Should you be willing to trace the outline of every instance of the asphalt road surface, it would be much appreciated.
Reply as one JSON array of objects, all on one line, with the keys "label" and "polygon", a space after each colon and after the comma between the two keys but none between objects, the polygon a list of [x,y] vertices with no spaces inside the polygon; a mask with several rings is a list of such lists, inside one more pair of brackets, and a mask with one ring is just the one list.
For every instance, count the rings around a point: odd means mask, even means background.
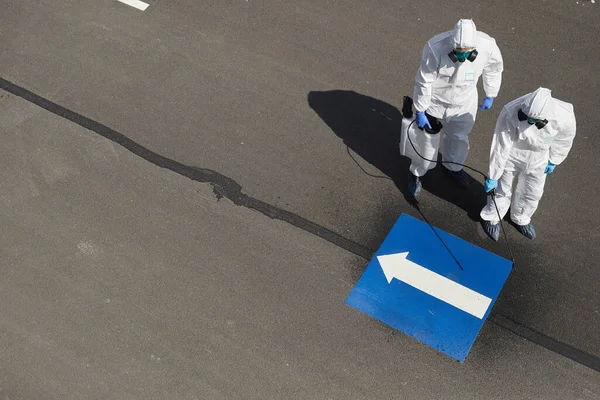
[{"label": "asphalt road surface", "polygon": [[[600,399],[600,218],[596,172],[600,168],[598,44],[600,25],[597,4],[582,0],[434,2],[290,1],[150,1],[145,12],[116,1],[0,0],[0,127],[2,160],[0,203],[0,399]],[[579,130],[570,156],[548,180],[544,197],[534,219],[539,238],[530,242],[507,224],[507,233],[517,262],[465,364],[459,363],[343,304],[345,299],[401,212],[413,216],[507,258],[506,243],[491,243],[476,220],[485,201],[481,177],[473,173],[470,192],[456,191],[436,170],[427,175],[417,209],[404,197],[407,161],[396,154],[402,96],[411,94],[422,46],[432,35],[450,29],[459,18],[473,18],[479,29],[496,38],[505,59],[504,84],[492,110],[479,113],[471,139],[470,165],[485,172],[495,118],[503,104],[540,86],[552,88],[554,96],[574,104]]]}]

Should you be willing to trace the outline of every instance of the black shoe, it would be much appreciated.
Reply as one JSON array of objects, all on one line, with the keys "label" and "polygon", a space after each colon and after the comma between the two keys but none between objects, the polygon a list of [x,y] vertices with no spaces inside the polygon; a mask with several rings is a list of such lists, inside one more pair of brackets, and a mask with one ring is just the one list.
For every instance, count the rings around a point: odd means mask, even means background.
[{"label": "black shoe", "polygon": [[526,237],[530,239],[532,239],[536,238],[536,234],[534,226],[532,223],[530,223],[526,225],[516,225],[518,231]]},{"label": "black shoe", "polygon": [[500,225],[499,223],[493,224],[489,221],[482,221],[482,226],[485,232],[492,240],[497,241],[499,240],[500,232]]},{"label": "black shoe", "polygon": [[445,167],[444,166],[444,170],[453,181],[456,185],[464,189],[468,189],[469,185],[469,175],[463,170],[462,169],[458,171],[452,171]]},{"label": "black shoe", "polygon": [[414,197],[418,196],[421,190],[422,186],[420,179],[420,178],[414,175],[410,172],[409,172],[407,188],[408,190],[408,194]]}]

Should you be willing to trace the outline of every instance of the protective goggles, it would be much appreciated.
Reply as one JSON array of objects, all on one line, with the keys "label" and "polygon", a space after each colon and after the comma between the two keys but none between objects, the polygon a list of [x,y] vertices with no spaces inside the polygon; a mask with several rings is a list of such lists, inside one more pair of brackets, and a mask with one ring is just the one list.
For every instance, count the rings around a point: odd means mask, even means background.
[{"label": "protective goggles", "polygon": [[468,51],[460,51],[456,49],[453,49],[448,55],[452,62],[456,63],[457,62],[464,62],[467,60],[471,62],[473,62],[476,58],[478,54],[477,50],[475,49]]},{"label": "protective goggles", "polygon": [[537,119],[528,117],[522,110],[523,109],[519,109],[518,112],[518,117],[519,121],[527,121],[529,125],[534,125],[539,129],[543,129],[541,128],[545,127],[549,120],[545,119],[541,120],[542,119]]}]

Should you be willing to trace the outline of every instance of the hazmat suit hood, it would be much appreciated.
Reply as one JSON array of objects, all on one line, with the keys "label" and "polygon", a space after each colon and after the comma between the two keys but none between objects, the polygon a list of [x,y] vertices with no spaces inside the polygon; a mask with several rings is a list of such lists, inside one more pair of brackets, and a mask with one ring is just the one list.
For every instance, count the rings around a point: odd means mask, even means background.
[{"label": "hazmat suit hood", "polygon": [[471,19],[462,19],[457,22],[454,28],[453,33],[453,40],[454,48],[463,48],[476,47],[476,27],[474,23]]},{"label": "hazmat suit hood", "polygon": [[522,111],[531,118],[552,120],[554,112],[554,102],[551,94],[551,90],[540,87],[525,98],[521,107]]}]

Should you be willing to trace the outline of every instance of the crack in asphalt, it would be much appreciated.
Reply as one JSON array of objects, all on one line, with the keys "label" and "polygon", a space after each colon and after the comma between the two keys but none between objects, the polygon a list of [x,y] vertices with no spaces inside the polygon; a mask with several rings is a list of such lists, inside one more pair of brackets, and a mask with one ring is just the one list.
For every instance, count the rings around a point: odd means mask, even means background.
[{"label": "crack in asphalt", "polygon": [[[98,134],[129,150],[134,154],[157,166],[167,169],[200,183],[209,183],[212,187],[217,199],[224,197],[236,204],[259,212],[273,219],[278,219],[319,237],[369,262],[376,251],[353,241],[329,229],[291,212],[244,194],[241,185],[231,178],[211,169],[189,166],[165,157],[146,148],[135,142],[124,135],[102,124],[57,104],[22,87],[0,77],[0,88],[26,100],[54,114],[62,117],[80,126]],[[578,363],[600,372],[600,357],[588,353],[573,346],[553,338],[508,317],[493,311],[488,319],[493,323],[519,336],[553,352],[568,358]]]}]

